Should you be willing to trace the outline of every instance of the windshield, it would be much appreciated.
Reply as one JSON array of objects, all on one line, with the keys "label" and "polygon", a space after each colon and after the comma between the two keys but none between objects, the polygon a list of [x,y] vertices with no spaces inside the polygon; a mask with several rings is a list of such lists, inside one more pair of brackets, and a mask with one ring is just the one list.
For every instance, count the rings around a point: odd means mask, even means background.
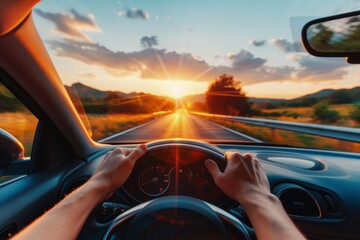
[{"label": "windshield", "polygon": [[[33,16],[39,32],[66,88],[92,138],[102,142],[143,142],[167,138],[188,138],[216,142],[257,142],[350,151],[360,151],[359,144],[354,140],[318,134],[324,130],[314,132],[285,127],[290,123],[304,123],[307,129],[310,123],[322,126],[345,127],[359,131],[360,119],[360,85],[358,81],[360,74],[359,65],[349,65],[342,58],[314,58],[304,51],[300,42],[301,27],[308,21],[312,19],[360,9],[360,2],[351,0],[283,1],[218,1],[212,0],[200,1],[188,0],[174,1],[82,1],[62,0],[58,1],[43,1],[34,8]],[[269,128],[268,119],[275,123]]]}]

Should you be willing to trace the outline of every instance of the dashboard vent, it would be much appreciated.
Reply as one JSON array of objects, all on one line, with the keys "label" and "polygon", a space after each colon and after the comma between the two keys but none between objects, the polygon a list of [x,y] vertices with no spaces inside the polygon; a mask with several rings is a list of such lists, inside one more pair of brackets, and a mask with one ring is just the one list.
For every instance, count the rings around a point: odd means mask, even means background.
[{"label": "dashboard vent", "polygon": [[310,217],[319,218],[321,217],[321,213],[319,205],[315,198],[311,194],[311,193],[302,187],[298,185],[292,184],[280,184],[274,189],[274,193],[280,200],[284,208],[289,215],[304,217]]}]

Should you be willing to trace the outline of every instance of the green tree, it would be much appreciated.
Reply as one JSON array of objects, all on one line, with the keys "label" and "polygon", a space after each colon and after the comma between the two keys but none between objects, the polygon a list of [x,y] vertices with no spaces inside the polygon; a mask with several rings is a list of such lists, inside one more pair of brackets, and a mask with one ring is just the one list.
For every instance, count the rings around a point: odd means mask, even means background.
[{"label": "green tree", "polygon": [[359,123],[360,123],[360,104],[355,104],[354,107],[354,111],[353,109],[350,113],[350,118],[355,121]]},{"label": "green tree", "polygon": [[[347,22],[340,22],[336,20],[332,23],[331,21],[326,27],[324,24],[320,24],[316,25],[310,29],[314,34],[309,41],[310,46],[316,50],[322,52],[359,52],[360,46],[360,32],[359,17],[351,17]],[[335,34],[330,26],[331,22],[334,26],[338,23],[343,24],[343,26],[339,25],[336,30]]]},{"label": "green tree", "polygon": [[322,103],[324,104],[319,104],[315,106],[313,112],[313,116],[312,116],[315,121],[318,121],[324,123],[333,123],[339,120],[340,119],[340,115],[338,111],[329,109],[329,105]]},{"label": "green tree", "polygon": [[206,93],[206,104],[210,113],[230,115],[234,115],[237,116],[241,115],[245,115],[249,112],[251,105],[248,101],[246,94],[242,89],[240,81],[235,80],[233,76],[225,74],[221,75],[210,84],[207,92]]},{"label": "green tree", "polygon": [[329,102],[329,104],[343,104],[352,103],[353,101],[352,97],[350,95],[347,90],[345,90],[341,89],[343,90],[338,90],[332,93],[327,97]]}]

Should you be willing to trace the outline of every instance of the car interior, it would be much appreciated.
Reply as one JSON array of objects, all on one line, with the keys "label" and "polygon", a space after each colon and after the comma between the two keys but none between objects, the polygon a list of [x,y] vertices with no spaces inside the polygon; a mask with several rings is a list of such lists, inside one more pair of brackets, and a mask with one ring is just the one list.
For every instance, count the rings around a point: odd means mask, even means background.
[{"label": "car interior", "polygon": [[[248,217],[242,206],[224,194],[215,184],[204,164],[205,159],[213,159],[223,171],[227,164],[224,152],[237,151],[250,154],[261,162],[265,168],[272,193],[279,198],[284,208],[295,224],[308,239],[360,239],[359,223],[360,219],[360,147],[360,128],[356,127],[338,127],[334,125],[314,130],[319,124],[299,125],[288,124],[278,128],[298,132],[305,127],[321,137],[306,147],[292,143],[291,139],[280,144],[267,142],[246,133],[238,133],[234,130],[228,131],[229,138],[222,136],[225,127],[220,122],[252,121],[251,117],[239,117],[226,120],[223,114],[204,116],[181,107],[177,110],[160,109],[159,115],[153,114],[151,122],[158,121],[156,127],[145,121],[117,133],[105,134],[96,139],[89,132],[88,123],[83,119],[88,108],[82,109],[69,93],[59,73],[80,59],[84,59],[81,64],[90,64],[92,58],[100,58],[102,53],[111,51],[90,40],[82,45],[84,50],[98,47],[99,55],[80,56],[76,49],[78,42],[69,38],[55,46],[55,40],[44,40],[42,33],[53,34],[43,26],[51,27],[48,19],[67,19],[64,24],[68,21],[83,20],[83,25],[72,22],[69,26],[87,26],[88,22],[77,11],[71,10],[74,18],[67,18],[65,12],[58,15],[50,13],[36,0],[22,1],[0,1],[0,97],[4,96],[2,89],[12,94],[19,101],[0,104],[1,113],[19,102],[34,122],[34,127],[31,151],[4,125],[0,126],[0,239],[9,239],[89,179],[109,151],[119,147],[132,149],[145,142],[149,150],[137,161],[129,178],[112,196],[101,203],[92,211],[77,239],[141,239],[141,233],[155,231],[162,232],[164,240],[186,228],[201,232],[198,239],[212,239],[217,233],[230,239],[256,239],[256,234]],[[347,13],[325,15],[302,23],[298,33],[305,49],[317,59],[335,58],[358,75],[360,54],[359,35],[353,49],[346,47],[339,50],[331,50],[335,45],[328,44],[329,49],[318,45],[312,38],[328,21],[332,27],[335,21],[345,23],[344,19],[352,19],[359,26],[359,11]],[[117,17],[139,23],[147,21],[173,20],[162,15],[159,20],[152,16],[124,7]],[[144,218],[150,213],[163,212],[170,219],[174,216],[173,209],[190,220],[186,226],[175,218],[171,227],[156,218]],[[150,61],[158,62],[156,56],[165,57],[176,52],[164,53],[157,49],[158,55],[149,54],[157,44],[154,40],[145,39],[142,43],[150,45],[143,52],[148,51]],[[319,148],[316,142],[331,137],[344,149]],[[249,123],[270,129],[275,136],[278,121],[260,119],[261,123]],[[76,59],[66,63],[61,60],[66,48],[65,43],[72,43],[75,48],[66,50]],[[18,117],[11,120],[15,130],[20,128],[18,123],[23,117]],[[202,231],[204,222],[210,222],[213,231]],[[182,132],[190,125],[199,132]],[[210,123],[210,118],[217,116],[220,120]],[[56,25],[60,31],[69,25]],[[5,115],[1,115],[0,122],[6,122]],[[113,54],[119,56],[126,53],[119,51]],[[91,12],[88,7],[79,12]],[[108,64],[116,60],[109,56]],[[89,17],[94,22],[98,17]],[[44,22],[33,21],[42,18]],[[186,55],[184,65],[188,64]],[[193,119],[188,123],[187,117]],[[134,67],[129,65],[128,71]],[[128,55],[136,56],[135,52]]]}]

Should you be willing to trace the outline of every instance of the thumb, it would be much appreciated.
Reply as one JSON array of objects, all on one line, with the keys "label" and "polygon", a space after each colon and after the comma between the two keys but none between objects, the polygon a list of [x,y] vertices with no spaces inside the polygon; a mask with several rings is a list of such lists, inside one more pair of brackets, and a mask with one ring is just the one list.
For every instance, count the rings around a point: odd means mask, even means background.
[{"label": "thumb", "polygon": [[205,165],[212,176],[215,182],[217,182],[219,178],[222,173],[219,168],[217,164],[212,160],[208,159],[205,161]]}]

